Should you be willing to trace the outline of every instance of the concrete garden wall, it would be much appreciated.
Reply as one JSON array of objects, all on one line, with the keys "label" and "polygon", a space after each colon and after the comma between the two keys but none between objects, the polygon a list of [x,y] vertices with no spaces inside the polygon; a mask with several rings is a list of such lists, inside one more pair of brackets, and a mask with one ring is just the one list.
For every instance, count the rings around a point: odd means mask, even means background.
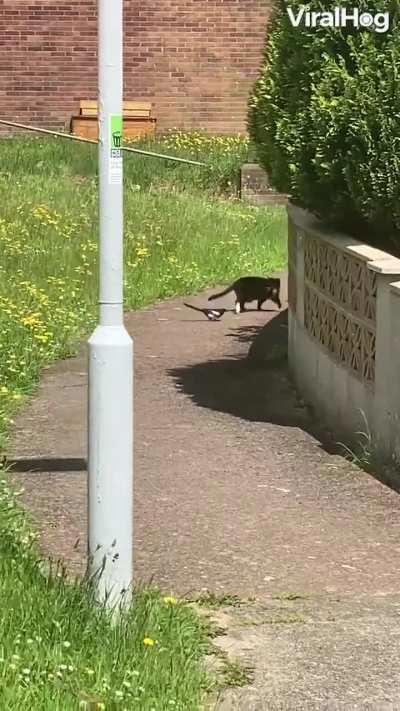
[{"label": "concrete garden wall", "polygon": [[351,437],[358,431],[366,429],[360,411],[364,412],[371,432],[384,450],[400,457],[400,376],[400,260],[345,235],[326,229],[322,223],[305,211],[290,204],[288,208],[289,292],[289,362],[297,385],[305,400],[314,406],[316,413],[337,431]]}]

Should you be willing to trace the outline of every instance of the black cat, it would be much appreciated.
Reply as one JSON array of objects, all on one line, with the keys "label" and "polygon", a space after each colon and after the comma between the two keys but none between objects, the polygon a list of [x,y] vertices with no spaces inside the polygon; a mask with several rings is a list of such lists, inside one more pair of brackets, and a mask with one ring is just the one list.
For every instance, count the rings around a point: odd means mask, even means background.
[{"label": "black cat", "polygon": [[280,278],[267,278],[251,276],[240,278],[225,290],[219,293],[209,297],[209,301],[219,298],[234,290],[236,297],[235,311],[238,313],[245,311],[245,304],[252,301],[257,300],[257,309],[261,310],[262,305],[266,300],[270,300],[276,304],[281,310],[281,302],[279,297],[280,293]]}]

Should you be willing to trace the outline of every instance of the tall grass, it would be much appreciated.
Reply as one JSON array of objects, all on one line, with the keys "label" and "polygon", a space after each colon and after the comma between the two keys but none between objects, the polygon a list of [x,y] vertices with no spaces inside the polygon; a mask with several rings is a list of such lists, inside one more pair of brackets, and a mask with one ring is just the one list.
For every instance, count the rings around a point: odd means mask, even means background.
[{"label": "tall grass", "polygon": [[342,442],[338,443],[343,450],[345,456],[355,465],[380,481],[394,489],[395,491],[400,492],[400,471],[399,458],[396,452],[388,453],[387,448],[381,440],[372,434],[368,420],[364,411],[360,409],[360,414],[364,429],[356,432],[351,445]]},{"label": "tall grass", "polygon": [[[128,141],[126,145],[172,156],[188,158],[205,163],[205,167],[201,168],[137,154],[125,153],[124,169],[125,185],[130,186],[140,185],[141,189],[155,188],[195,192],[207,192],[215,194],[238,195],[240,167],[248,158],[252,150],[247,139],[236,136],[231,137],[227,136],[214,137],[198,133],[187,134],[177,131],[168,133],[162,140],[146,139],[135,141]],[[13,177],[33,175],[43,178],[53,176],[58,178],[91,177],[97,176],[97,146],[70,142],[65,139],[36,137],[15,137],[2,142],[0,173]]]},{"label": "tall grass", "polygon": [[118,625],[112,622],[110,614],[104,607],[94,604],[89,587],[83,583],[67,584],[60,566],[43,575],[40,561],[32,548],[32,535],[15,497],[0,479],[0,708],[5,711],[75,711],[80,708],[92,711],[96,710],[179,711],[195,711],[202,708],[202,699],[210,681],[203,669],[201,660],[209,645],[204,628],[198,617],[188,605],[172,597],[161,597],[156,589],[135,589],[132,607],[121,619]]}]

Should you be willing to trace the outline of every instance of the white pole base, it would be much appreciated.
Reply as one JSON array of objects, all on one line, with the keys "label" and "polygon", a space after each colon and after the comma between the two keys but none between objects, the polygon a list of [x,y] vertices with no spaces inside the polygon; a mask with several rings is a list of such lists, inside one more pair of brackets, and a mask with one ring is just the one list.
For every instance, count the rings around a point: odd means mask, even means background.
[{"label": "white pole base", "polygon": [[106,601],[112,607],[130,600],[133,575],[133,361],[133,342],[123,325],[117,326],[97,326],[89,341],[88,435],[88,575],[94,580],[99,601]]}]

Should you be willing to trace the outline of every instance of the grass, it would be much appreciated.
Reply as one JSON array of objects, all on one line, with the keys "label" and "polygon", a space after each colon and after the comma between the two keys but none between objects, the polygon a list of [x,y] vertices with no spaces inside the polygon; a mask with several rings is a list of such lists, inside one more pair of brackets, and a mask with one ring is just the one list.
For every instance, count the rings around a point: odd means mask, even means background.
[{"label": "grass", "polygon": [[233,687],[241,687],[251,683],[253,679],[251,670],[246,668],[236,660],[229,660],[227,656],[225,660],[225,665],[222,672],[223,681],[226,686]]},{"label": "grass", "polygon": [[[61,572],[46,573],[35,551],[29,525],[4,481],[0,486],[0,708],[36,711],[68,711],[76,708],[139,711],[200,710],[204,691],[210,685],[201,662],[208,645],[207,630],[197,613],[184,602],[162,597],[156,589],[136,589],[132,607],[118,627],[112,626],[108,611],[94,604],[90,588],[85,583],[68,583]],[[73,354],[80,339],[88,336],[96,321],[98,249],[96,151],[92,146],[71,144],[61,140],[14,138],[0,142],[0,398],[0,451],[4,449],[13,414],[37,385],[43,368],[54,360]],[[150,148],[207,161],[206,171],[131,155],[125,158],[125,257],[124,295],[126,308],[137,308],[166,297],[193,293],[207,286],[228,281],[246,273],[265,274],[282,269],[286,260],[285,220],[283,209],[258,209],[241,204],[237,197],[238,172],[250,149],[247,141],[239,138],[214,138],[176,133]]]},{"label": "grass", "polygon": [[[64,140],[6,139],[0,145],[1,169],[0,180],[0,332],[0,450],[4,448],[10,420],[17,405],[36,385],[43,367],[55,359],[70,355],[79,339],[88,335],[96,322],[98,237],[97,218],[97,185],[94,146],[68,144]],[[239,147],[217,143],[213,154],[208,139],[205,148],[175,149],[182,154],[209,159],[211,166],[220,161],[218,172],[209,174],[207,186],[201,190],[194,187],[201,168],[160,166],[160,160],[130,157],[126,159],[125,212],[125,266],[124,295],[126,308],[137,308],[168,297],[193,293],[207,286],[225,282],[249,273],[266,274],[282,269],[286,261],[285,216],[281,208],[260,209],[242,204],[231,190],[223,199],[219,193],[221,171],[232,179],[246,149],[246,142]],[[173,146],[156,145],[153,149],[173,151]],[[170,179],[168,192],[163,188]]]},{"label": "grass", "polygon": [[218,609],[222,607],[238,607],[246,603],[252,602],[254,599],[249,599],[245,600],[236,595],[225,593],[219,595],[212,591],[204,591],[197,596],[193,601],[198,605],[211,609]]},{"label": "grass", "polygon": [[183,711],[202,709],[202,695],[210,684],[201,664],[202,657],[210,646],[202,622],[189,605],[172,597],[161,597],[157,591],[150,588],[135,590],[133,606],[117,626],[110,621],[110,613],[93,603],[90,587],[83,583],[67,584],[60,568],[54,566],[52,574],[44,576],[40,571],[40,561],[32,547],[33,537],[17,502],[17,497],[8,490],[5,481],[0,481],[0,708],[4,711],[74,711],[79,708],[88,709],[163,711],[167,709]]},{"label": "grass", "polygon": [[[240,166],[247,161],[252,152],[252,148],[247,140],[238,136],[216,137],[198,133],[185,134],[176,130],[158,141],[153,140],[129,141],[126,145],[178,157],[189,158],[206,163],[206,169],[158,159],[125,153],[124,168],[124,179],[127,187],[132,188],[139,186],[143,190],[151,189],[185,191],[191,194],[208,192],[214,195],[237,195],[240,181]],[[77,178],[91,178],[97,175],[97,147],[89,144],[85,145],[61,139],[39,138],[35,137],[15,137],[2,142],[1,151],[1,175],[12,178],[33,175],[46,179],[50,177]]]},{"label": "grass", "polygon": [[304,623],[306,619],[304,615],[297,613],[288,611],[284,611],[280,614],[274,615],[270,617],[266,617],[261,621],[256,622],[252,619],[242,621],[241,625],[250,626],[256,625],[259,626],[269,624],[273,625],[288,624],[293,624]]},{"label": "grass", "polygon": [[400,469],[398,457],[395,451],[390,455],[373,436],[370,429],[368,421],[364,412],[360,409],[360,413],[365,425],[365,430],[357,431],[354,440],[354,444],[350,446],[341,442],[338,443],[343,450],[345,456],[356,466],[380,481],[394,490],[400,493]]}]

